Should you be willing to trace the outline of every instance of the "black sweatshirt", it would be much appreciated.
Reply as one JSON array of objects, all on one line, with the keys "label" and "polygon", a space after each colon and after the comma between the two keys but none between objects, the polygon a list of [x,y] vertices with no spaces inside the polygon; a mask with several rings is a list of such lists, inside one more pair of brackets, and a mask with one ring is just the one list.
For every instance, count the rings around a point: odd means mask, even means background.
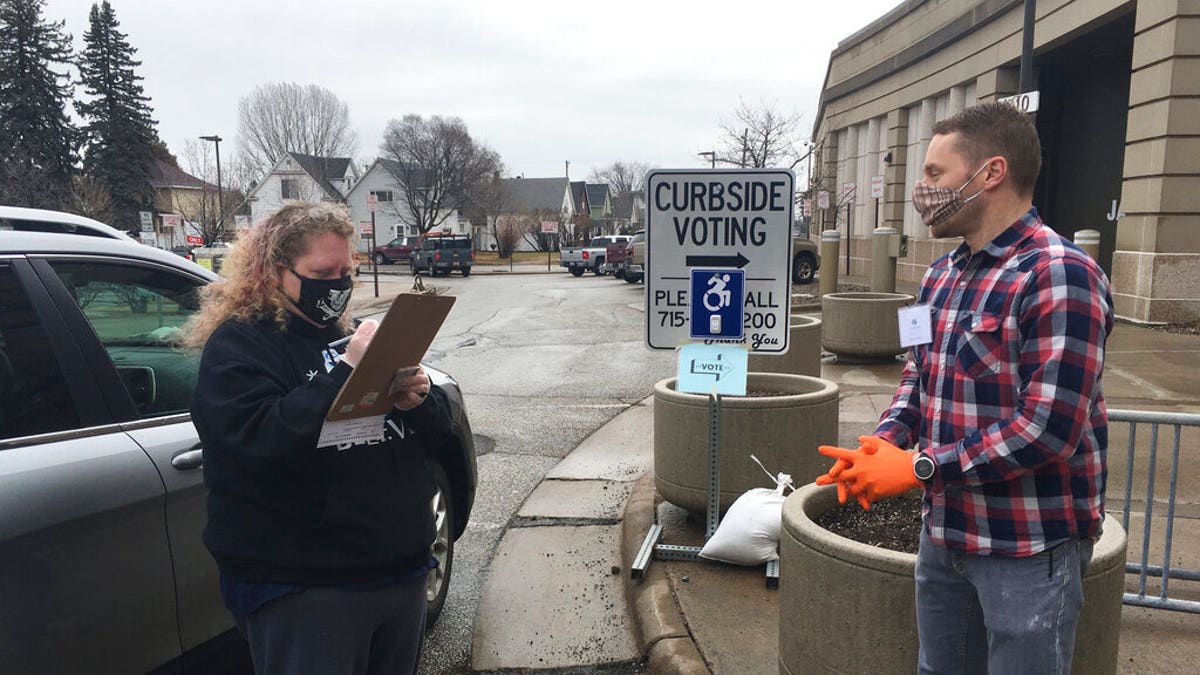
[{"label": "black sweatshirt", "polygon": [[316,447],[326,412],[353,369],[340,361],[327,372],[326,347],[341,335],[338,328],[319,329],[293,316],[284,331],[268,321],[253,323],[229,320],[215,330],[204,348],[192,405],[192,419],[203,445],[204,479],[209,491],[204,542],[224,573],[236,579],[313,586],[341,586],[391,578],[427,566],[435,530],[430,505],[434,484],[426,461],[450,430],[449,408],[443,392],[435,386],[422,404],[406,413],[394,409],[385,419],[385,441],[346,448]]}]

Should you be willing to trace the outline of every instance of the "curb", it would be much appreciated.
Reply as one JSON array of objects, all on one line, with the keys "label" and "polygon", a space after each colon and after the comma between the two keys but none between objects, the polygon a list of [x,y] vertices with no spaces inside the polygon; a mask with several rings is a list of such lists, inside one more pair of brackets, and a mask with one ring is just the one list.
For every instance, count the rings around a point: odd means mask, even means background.
[{"label": "curb", "polygon": [[647,474],[636,482],[626,503],[621,532],[623,576],[626,597],[635,625],[635,636],[649,672],[653,674],[679,673],[705,675],[710,672],[692,638],[671,589],[663,564],[651,565],[640,581],[632,578],[629,571],[648,530],[655,521],[655,504],[656,492],[652,474]]}]

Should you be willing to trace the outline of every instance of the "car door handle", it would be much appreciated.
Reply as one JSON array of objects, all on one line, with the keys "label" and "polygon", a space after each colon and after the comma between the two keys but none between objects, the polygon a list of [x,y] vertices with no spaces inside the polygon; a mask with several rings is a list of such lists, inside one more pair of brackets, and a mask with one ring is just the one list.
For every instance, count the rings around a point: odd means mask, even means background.
[{"label": "car door handle", "polygon": [[171,458],[171,465],[178,470],[190,470],[202,467],[202,448],[196,447],[180,453]]}]

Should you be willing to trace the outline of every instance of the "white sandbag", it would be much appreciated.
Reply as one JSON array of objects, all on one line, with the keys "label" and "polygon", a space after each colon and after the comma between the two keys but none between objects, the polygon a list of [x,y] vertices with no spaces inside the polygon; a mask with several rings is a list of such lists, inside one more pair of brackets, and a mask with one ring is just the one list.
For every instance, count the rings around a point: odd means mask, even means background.
[{"label": "white sandbag", "polygon": [[764,488],[754,488],[744,493],[731,505],[714,534],[705,544],[699,555],[704,558],[738,565],[755,566],[779,558],[777,550],[781,531],[782,506],[785,498],[781,491]]},{"label": "white sandbag", "polygon": [[702,549],[699,555],[705,558],[739,565],[754,566],[778,559],[778,547],[781,531],[782,509],[786,490],[795,490],[791,475],[784,473],[772,474],[752,453],[750,457],[776,485],[775,489],[759,488],[751,489],[739,497],[731,506],[715,532]]}]

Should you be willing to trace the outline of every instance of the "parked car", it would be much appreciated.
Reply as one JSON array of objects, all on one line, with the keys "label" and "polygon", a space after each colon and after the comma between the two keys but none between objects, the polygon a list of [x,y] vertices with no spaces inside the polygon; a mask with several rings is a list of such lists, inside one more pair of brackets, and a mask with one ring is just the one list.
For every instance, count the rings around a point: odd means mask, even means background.
[{"label": "parked car", "polygon": [[633,284],[643,281],[645,274],[645,233],[642,231],[637,233],[629,243],[627,249],[624,281]]},{"label": "parked car", "polygon": [[[608,245],[606,248],[605,258],[602,268],[602,272],[606,274],[611,273],[616,279],[623,279],[625,275],[625,267],[627,259],[629,241],[620,241]],[[637,235],[643,232],[638,231]]]},{"label": "parked car", "polygon": [[818,245],[804,236],[794,236],[792,244],[792,282],[799,284],[807,284],[812,282],[820,266],[820,258]]},{"label": "parked car", "polygon": [[388,242],[375,247],[372,252],[372,258],[377,265],[391,264],[398,261],[405,261],[411,258],[413,250],[420,245],[421,237],[417,236],[399,236]]},{"label": "parked car", "polygon": [[123,232],[95,220],[78,215],[54,211],[20,207],[0,206],[0,231],[47,232],[68,233],[130,241],[136,241]]},{"label": "parked car", "polygon": [[[176,349],[171,339],[198,307],[198,291],[217,275],[177,255],[84,226],[71,233],[0,227],[0,579],[4,579],[0,616],[0,671],[18,673],[248,672],[248,654],[220,597],[216,565],[201,541],[207,493],[203,483],[202,449],[189,413],[199,356]],[[464,532],[473,504],[477,478],[473,438],[460,387],[450,376],[428,367],[431,378],[445,389],[451,404],[453,436],[436,451],[433,471],[437,487],[431,506],[439,529],[431,553],[440,563],[428,579],[429,619],[435,621],[443,606],[453,566],[454,542]],[[11,213],[0,206],[0,221]]]},{"label": "parked car", "polygon": [[194,249],[195,247],[191,245],[185,246],[175,246],[170,249],[172,253],[191,261],[195,261]]},{"label": "parked car", "polygon": [[428,270],[434,277],[440,274],[447,274],[456,269],[465,277],[469,276],[474,259],[471,237],[456,235],[439,235],[427,234],[422,239],[419,246],[413,249],[410,259],[410,266],[413,274]]},{"label": "parked car", "polygon": [[561,249],[560,256],[560,266],[568,269],[572,275],[579,277],[586,271],[591,271],[598,275],[605,274],[604,266],[608,246],[615,243],[626,243],[632,238],[629,234],[593,237],[586,247],[569,247]]}]

